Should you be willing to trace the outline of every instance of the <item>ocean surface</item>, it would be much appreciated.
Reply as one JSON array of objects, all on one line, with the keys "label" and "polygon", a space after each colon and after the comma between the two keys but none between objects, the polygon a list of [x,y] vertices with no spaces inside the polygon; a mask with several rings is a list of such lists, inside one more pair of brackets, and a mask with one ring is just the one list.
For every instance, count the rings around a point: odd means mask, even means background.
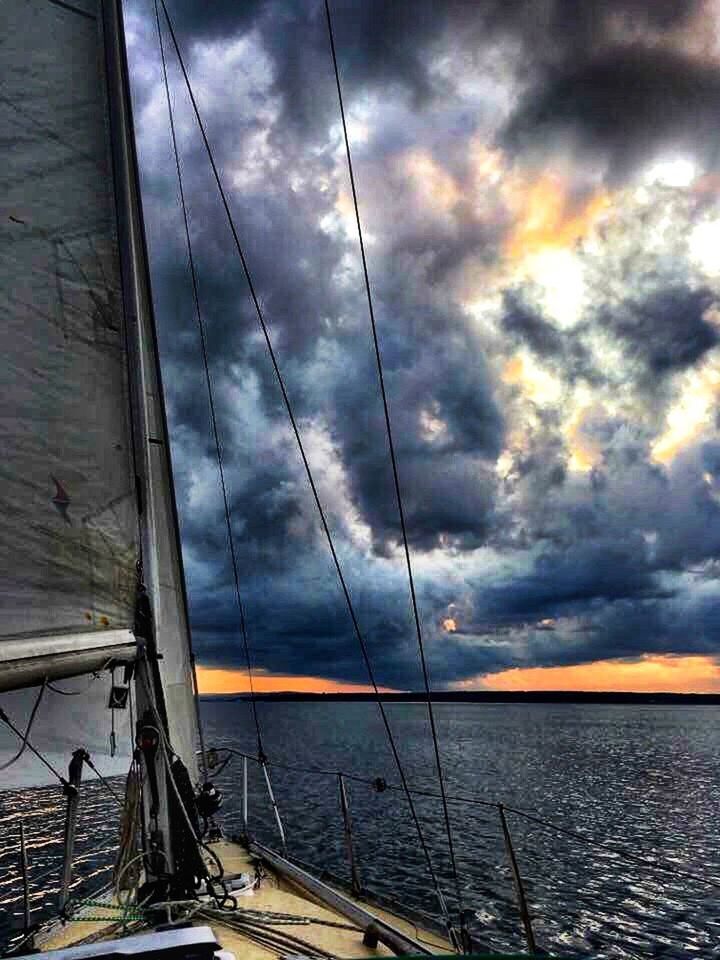
[{"label": "ocean surface", "polygon": [[[711,706],[495,704],[435,704],[448,795],[504,804],[556,825],[560,831],[510,811],[507,819],[528,898],[536,939],[540,947],[566,957],[720,957],[720,708]],[[289,854],[348,881],[349,877],[336,770],[397,785],[399,780],[374,703],[260,703],[258,713],[273,786],[286,831]],[[360,878],[368,890],[438,919],[438,902],[404,796],[391,789],[378,792],[365,782],[347,781]],[[523,935],[496,807],[452,801],[449,805],[463,907],[473,911],[472,931],[479,948],[495,950],[524,949]],[[21,911],[17,827],[22,816],[29,844],[33,920],[52,910],[57,896],[64,802],[55,786],[0,793],[0,940],[6,940]],[[82,793],[76,896],[108,879],[118,833],[114,802],[99,782],[89,781]],[[388,711],[409,782],[418,789],[437,794],[437,781],[425,704],[389,704]],[[206,744],[256,754],[256,743],[250,708],[246,702],[203,702]],[[440,802],[432,797],[417,797],[416,805],[435,869],[452,912],[459,909]],[[260,769],[249,763],[249,827],[257,837],[277,847],[280,841]],[[226,794],[221,820],[228,835],[242,830],[242,761],[235,757],[216,780]]]}]

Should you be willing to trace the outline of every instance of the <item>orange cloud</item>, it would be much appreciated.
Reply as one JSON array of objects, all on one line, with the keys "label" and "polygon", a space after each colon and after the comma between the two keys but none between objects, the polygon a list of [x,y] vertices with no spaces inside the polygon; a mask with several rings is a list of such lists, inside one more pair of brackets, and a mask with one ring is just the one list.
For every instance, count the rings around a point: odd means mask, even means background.
[{"label": "orange cloud", "polygon": [[420,195],[426,203],[431,203],[438,211],[447,213],[458,203],[462,195],[458,186],[450,174],[425,150],[417,149],[408,152],[403,156],[402,165],[404,172]]},{"label": "orange cloud", "polygon": [[583,204],[579,206],[572,202],[561,178],[555,175],[546,173],[533,183],[515,182],[508,190],[508,202],[516,217],[515,224],[505,243],[505,253],[512,259],[516,260],[551,247],[570,247],[587,234],[611,201],[606,191],[599,191]]},{"label": "orange cloud", "polygon": [[679,397],[667,413],[665,431],[655,442],[651,451],[654,459],[662,463],[668,463],[684,448],[696,440],[703,431],[712,425],[714,409],[720,394],[720,359],[713,351],[699,369],[691,371],[685,378]]},{"label": "orange cloud", "polygon": [[529,397],[532,401],[540,404],[557,402],[561,396],[562,388],[560,382],[528,355],[516,354],[505,363],[500,375],[503,382],[512,385],[520,386],[524,394]]},{"label": "orange cloud", "polygon": [[[333,693],[372,692],[370,685],[339,682],[319,677],[279,675],[269,674],[262,671],[253,671],[253,685],[256,693],[294,692],[309,693]],[[196,668],[199,692],[205,694],[247,693],[250,689],[246,671],[233,669],[213,668],[199,666]],[[393,692],[392,688],[380,687],[381,692]]]},{"label": "orange cloud", "polygon": [[658,692],[703,693],[720,693],[720,664],[711,656],[647,655],[636,661],[607,660],[578,665],[555,667],[518,668],[479,677],[477,685],[489,690],[516,691]]}]

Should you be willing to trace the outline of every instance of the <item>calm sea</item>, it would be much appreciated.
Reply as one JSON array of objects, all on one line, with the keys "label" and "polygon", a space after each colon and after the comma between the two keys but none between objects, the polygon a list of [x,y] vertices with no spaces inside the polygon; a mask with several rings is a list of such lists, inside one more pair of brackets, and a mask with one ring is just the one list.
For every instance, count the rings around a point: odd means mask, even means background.
[{"label": "calm sea", "polygon": [[[704,706],[436,704],[448,794],[507,804],[554,823],[577,838],[509,812],[508,819],[539,945],[560,955],[610,957],[720,957],[720,830],[718,826],[720,770],[720,708]],[[375,704],[258,703],[265,750],[271,761],[303,769],[270,768],[290,854],[340,877],[349,879],[336,777],[305,769],[339,770],[396,784],[398,778]],[[351,781],[347,783],[361,880],[369,890],[437,918],[437,900],[403,795]],[[475,911],[472,929],[479,946],[492,950],[523,949],[522,932],[496,809],[452,802],[450,808],[463,907]],[[0,816],[8,827],[22,810],[34,878],[51,871],[50,877],[33,885],[34,918],[52,907],[58,890],[54,875],[60,859],[63,804],[58,789],[51,787],[0,794]],[[107,878],[116,838],[115,809],[98,783],[88,783],[82,804],[77,894]],[[409,781],[421,790],[438,791],[425,705],[393,704],[387,707]],[[207,743],[255,753],[255,737],[248,703],[203,702]],[[458,909],[440,803],[426,796],[416,802],[436,870],[452,910]],[[0,936],[6,937],[20,904],[15,829],[5,829],[0,839]],[[259,838],[278,846],[278,836],[261,773],[249,764],[249,823]],[[217,780],[226,794],[223,821],[227,833],[241,830],[241,760],[233,760]],[[687,877],[687,873],[713,881],[715,886]]]}]

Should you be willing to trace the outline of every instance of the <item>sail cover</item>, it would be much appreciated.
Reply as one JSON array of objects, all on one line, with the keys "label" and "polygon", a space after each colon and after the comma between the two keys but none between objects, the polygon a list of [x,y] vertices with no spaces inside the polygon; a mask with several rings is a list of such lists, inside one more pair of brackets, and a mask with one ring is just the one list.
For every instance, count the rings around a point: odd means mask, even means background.
[{"label": "sail cover", "polygon": [[0,366],[0,638],[21,634],[131,626],[133,616],[138,530],[126,371],[126,360],[99,9],[87,0],[63,6],[44,0],[4,0],[0,7],[0,125],[3,147],[0,169],[0,307],[3,331],[3,362]]}]

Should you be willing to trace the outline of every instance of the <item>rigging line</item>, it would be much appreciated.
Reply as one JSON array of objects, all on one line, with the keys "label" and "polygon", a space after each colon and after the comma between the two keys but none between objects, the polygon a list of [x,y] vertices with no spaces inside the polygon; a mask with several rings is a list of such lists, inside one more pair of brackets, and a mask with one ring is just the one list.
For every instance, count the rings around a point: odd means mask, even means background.
[{"label": "rigging line", "polygon": [[20,739],[24,741],[26,748],[30,750],[58,780],[64,788],[70,788],[68,782],[54,767],[33,745],[27,737],[23,737],[23,735],[9,718],[5,711],[0,706],[0,721],[4,722]]},{"label": "rigging line", "polygon": [[[208,894],[218,903],[218,897],[212,890],[212,886],[215,882],[220,885],[224,892],[223,902],[228,899],[233,900],[228,891],[223,881],[224,873],[224,867],[217,855],[198,835],[189,815],[177,785],[170,760],[170,752],[174,752],[169,745],[157,707],[154,693],[147,683],[143,675],[142,682],[146,692],[152,713],[154,714],[157,726],[153,728],[158,734],[161,749],[164,759],[168,779],[188,829],[190,837],[194,840],[199,858],[205,867],[205,873],[202,879],[206,882]],[[218,868],[218,873],[215,877],[210,874],[207,863],[203,858],[203,852],[209,855]]]},{"label": "rigging line", "polygon": [[[340,775],[349,781],[376,788],[378,778],[374,778],[350,772],[332,770],[316,767],[301,767],[274,760],[267,760],[267,764],[289,772],[312,775],[322,775],[336,777]],[[446,794],[447,802],[497,809],[498,802],[471,797]],[[218,748],[228,755],[220,764],[218,771],[224,768],[232,756],[239,756],[252,761],[257,762],[256,758],[230,748]],[[410,786],[410,791],[413,795],[441,801],[441,794]],[[404,792],[403,787],[396,784],[384,782],[382,789],[394,792]],[[515,810],[513,812],[521,813],[523,811]]]},{"label": "rigging line", "polygon": [[[253,678],[243,605],[240,593],[239,578],[222,457],[222,453],[215,410],[211,376],[208,360],[205,328],[200,305],[196,271],[190,235],[189,224],[170,93],[166,60],[157,0],[154,0],[154,8],[173,150],[177,175],[193,294],[193,300],[200,338],[201,350],[208,394],[210,416],[223,499],[225,516],[240,622],[241,632],[247,667],[259,756],[264,756],[254,691]],[[202,722],[200,712],[195,658],[192,654],[191,661],[195,707],[199,733],[204,781],[208,782],[208,775]]]},{"label": "rigging line", "polygon": [[435,717],[431,698],[428,672],[410,554],[397,462],[381,356],[359,209],[358,199],[345,114],[329,1],[324,0],[330,45],[340,110],[358,237],[379,384],[382,400],[388,445],[402,536],[411,601],[422,671],[439,784],[442,799],[443,813],[457,899],[460,911],[463,907],[461,888],[457,871],[454,844],[445,787]]},{"label": "rigging line", "polygon": [[110,785],[106,778],[101,774],[87,753],[83,758],[85,763],[89,766],[91,770],[98,778],[107,791],[119,806],[124,810],[124,801],[115,791]]},{"label": "rigging line", "polygon": [[[601,848],[644,866],[649,870],[658,870],[669,874],[720,888],[720,882],[697,874],[651,862],[642,855],[633,853],[622,847],[589,837],[537,816],[526,810],[503,804],[504,810],[533,822],[542,827],[568,836],[576,840]],[[281,761],[268,760],[266,765],[293,772],[307,774],[336,776],[340,773],[346,780],[374,787],[375,780],[356,774],[313,767],[300,767],[288,764]],[[497,810],[499,802],[484,800],[474,797],[446,794],[448,802],[493,809]],[[412,795],[440,800],[440,794],[411,787]],[[229,754],[257,762],[256,758],[230,748],[221,748]],[[395,784],[386,783],[383,788],[388,791],[403,792],[402,788]],[[492,822],[484,820],[486,824]]]},{"label": "rigging line", "polygon": [[656,870],[667,874],[694,881],[720,889],[720,882],[689,871],[652,863],[639,855],[599,840],[590,838],[552,822],[512,807],[504,806],[505,811],[517,815],[546,828],[552,830],[588,844],[607,850],[638,864],[650,870]]},{"label": "rigging line", "polygon": [[332,538],[289,398],[259,301],[229,205],[207,136],[165,1],[160,0],[199,128],[246,280],[255,310],[298,447],[307,477],[316,505],[356,636],[375,695],[389,742],[428,868],[442,912],[455,940],[454,932],[445,900],[430,855],[407,783],[405,775],[386,712],[381,700],[379,690],[366,646]]},{"label": "rigging line", "polygon": [[24,736],[23,735],[21,745],[16,753],[11,759],[0,765],[0,771],[4,771],[21,758],[28,744],[28,739],[30,735],[34,721],[48,683],[46,677],[43,681],[32,709],[30,715]]},{"label": "rigging line", "polygon": [[188,812],[177,785],[170,760],[170,753],[177,756],[168,742],[158,710],[154,692],[142,674],[141,680],[157,725],[153,729],[157,731],[164,760],[168,779],[190,834],[195,843],[201,859],[202,855],[201,851],[206,851],[219,866],[220,873],[218,877],[212,878],[207,872],[207,879],[221,881],[224,873],[224,869],[216,854],[199,838],[189,816]]}]

